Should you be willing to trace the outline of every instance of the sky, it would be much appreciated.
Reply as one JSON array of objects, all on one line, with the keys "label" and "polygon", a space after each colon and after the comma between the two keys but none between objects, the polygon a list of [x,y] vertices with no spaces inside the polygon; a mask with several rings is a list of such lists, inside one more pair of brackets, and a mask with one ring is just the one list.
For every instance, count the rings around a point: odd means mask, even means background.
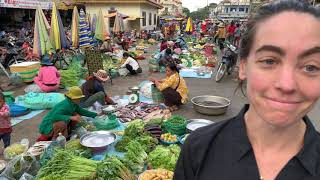
[{"label": "sky", "polygon": [[195,11],[199,8],[205,7],[207,5],[207,1],[208,1],[208,4],[212,3],[216,3],[220,2],[220,0],[186,0],[182,0],[182,5],[183,7],[187,7],[191,12],[194,11]]}]

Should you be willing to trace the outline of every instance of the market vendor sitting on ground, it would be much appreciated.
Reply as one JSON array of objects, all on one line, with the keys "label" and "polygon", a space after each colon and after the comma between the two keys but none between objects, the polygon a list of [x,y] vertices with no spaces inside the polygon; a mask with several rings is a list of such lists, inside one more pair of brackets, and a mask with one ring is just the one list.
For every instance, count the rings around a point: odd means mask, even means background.
[{"label": "market vendor sitting on ground", "polygon": [[113,52],[112,46],[111,39],[108,35],[105,39],[105,40],[101,46],[100,49],[102,52]]},{"label": "market vendor sitting on ground", "polygon": [[39,127],[40,136],[37,141],[46,141],[56,139],[60,132],[63,136],[67,137],[71,131],[71,128],[76,126],[81,120],[81,116],[85,116],[93,118],[97,116],[97,113],[91,112],[84,109],[79,106],[81,99],[85,97],[82,92],[82,90],[78,87],[71,87],[65,95],[66,99],[59,103],[50,110],[43,119]]},{"label": "market vendor sitting on ground", "polygon": [[159,65],[160,66],[165,66],[169,63],[173,61],[173,56],[172,58],[173,52],[173,50],[169,48],[166,49],[154,57],[156,58]]},{"label": "market vendor sitting on ground", "polygon": [[119,67],[124,68],[125,68],[129,71],[131,75],[135,75],[142,72],[141,67],[140,67],[138,62],[136,61],[138,60],[136,60],[130,56],[128,52],[124,52],[123,55],[123,59],[125,59],[125,62]]},{"label": "market vendor sitting on ground", "polygon": [[151,79],[151,80],[162,93],[164,97],[165,103],[165,105],[169,107],[170,111],[173,111],[178,110],[178,107],[183,104],[186,104],[188,100],[188,90],[185,81],[179,74],[179,70],[175,64],[171,63],[166,66],[166,78],[162,80]]},{"label": "market vendor sitting on ground", "polygon": [[93,76],[90,76],[87,80],[81,87],[82,92],[85,96],[81,101],[80,106],[84,108],[91,106],[96,102],[98,102],[102,105],[109,104],[114,104],[113,100],[108,96],[104,89],[103,83],[109,80],[110,79],[106,71],[104,70],[98,70],[97,73],[93,73]]},{"label": "market vendor sitting on ground", "polygon": [[42,65],[37,76],[34,78],[34,82],[40,87],[41,91],[46,92],[50,92],[58,90],[60,86],[60,78],[61,80],[60,74],[56,67],[54,66],[49,57],[50,56],[44,55],[41,61],[41,65]]}]

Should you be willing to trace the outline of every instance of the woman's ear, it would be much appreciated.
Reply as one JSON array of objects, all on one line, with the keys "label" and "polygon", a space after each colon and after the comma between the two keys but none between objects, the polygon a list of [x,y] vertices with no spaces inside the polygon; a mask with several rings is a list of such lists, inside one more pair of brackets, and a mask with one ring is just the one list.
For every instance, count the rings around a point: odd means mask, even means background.
[{"label": "woman's ear", "polygon": [[247,72],[246,74],[247,68],[247,60],[243,59],[240,59],[239,74],[239,79],[241,80],[245,80],[246,78],[246,76]]}]

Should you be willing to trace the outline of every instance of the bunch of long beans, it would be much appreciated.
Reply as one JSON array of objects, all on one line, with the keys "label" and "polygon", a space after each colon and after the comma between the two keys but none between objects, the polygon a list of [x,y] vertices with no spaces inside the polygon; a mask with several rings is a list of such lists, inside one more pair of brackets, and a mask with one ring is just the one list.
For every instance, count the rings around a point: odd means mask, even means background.
[{"label": "bunch of long beans", "polygon": [[57,150],[57,151],[54,156],[46,165],[41,168],[38,174],[38,178],[41,180],[45,180],[54,179],[58,180],[61,179],[67,180],[76,179],[94,179],[96,178],[96,174],[97,162],[95,161],[80,157],[76,156],[70,152],[65,150]]}]

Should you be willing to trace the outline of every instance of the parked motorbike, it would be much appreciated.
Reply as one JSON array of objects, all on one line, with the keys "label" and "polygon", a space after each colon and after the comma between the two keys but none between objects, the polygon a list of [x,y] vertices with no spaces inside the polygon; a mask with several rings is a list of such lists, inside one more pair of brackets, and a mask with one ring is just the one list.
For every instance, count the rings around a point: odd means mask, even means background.
[{"label": "parked motorbike", "polygon": [[216,82],[220,82],[222,80],[226,73],[227,73],[230,75],[233,71],[237,63],[238,53],[238,51],[236,47],[230,44],[226,44],[226,49],[222,57],[222,58],[217,67],[217,70],[216,74],[215,79]]}]

